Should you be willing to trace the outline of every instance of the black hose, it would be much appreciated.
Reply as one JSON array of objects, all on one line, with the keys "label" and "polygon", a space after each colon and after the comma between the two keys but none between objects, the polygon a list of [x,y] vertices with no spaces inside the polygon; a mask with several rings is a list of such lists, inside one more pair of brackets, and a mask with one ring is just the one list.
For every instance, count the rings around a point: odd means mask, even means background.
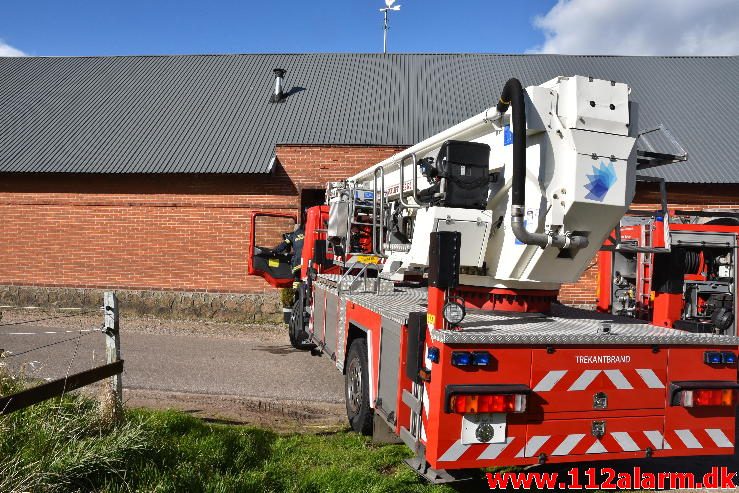
[{"label": "black hose", "polygon": [[501,114],[505,113],[512,104],[512,130],[514,138],[513,143],[513,167],[511,191],[513,206],[525,206],[526,144],[526,124],[524,91],[519,79],[511,78],[505,84],[496,108]]},{"label": "black hose", "polygon": [[514,235],[519,241],[527,245],[535,245],[543,248],[550,247],[580,249],[588,246],[588,239],[583,236],[553,235],[538,233],[531,233],[525,228],[524,221],[526,169],[526,123],[524,90],[519,80],[511,77],[505,84],[496,108],[501,114],[505,113],[511,105],[512,107],[513,155],[511,193],[512,197],[511,204],[511,228]]},{"label": "black hose", "polygon": [[699,252],[688,250],[684,252],[684,274],[699,274],[700,262],[700,257]]}]

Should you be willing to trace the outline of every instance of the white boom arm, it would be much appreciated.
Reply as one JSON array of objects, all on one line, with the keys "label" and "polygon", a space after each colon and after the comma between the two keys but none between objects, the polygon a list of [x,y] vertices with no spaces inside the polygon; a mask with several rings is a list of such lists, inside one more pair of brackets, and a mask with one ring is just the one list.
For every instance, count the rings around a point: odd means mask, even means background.
[{"label": "white boom arm", "polygon": [[[477,115],[418,143],[406,150],[390,157],[383,161],[347,179],[357,184],[358,186],[372,188],[375,170],[383,167],[385,171],[385,192],[389,201],[396,198],[399,184],[401,160],[414,154],[419,159],[436,154],[443,143],[448,140],[461,140],[474,141],[502,126],[495,126],[496,122],[500,122],[502,114],[494,106]],[[412,184],[413,164],[410,158],[403,162],[405,190],[409,190]],[[429,185],[420,182],[426,180],[420,179],[419,184],[423,189]]]},{"label": "white boom arm", "polygon": [[[391,229],[403,217],[402,235],[408,238],[406,244],[387,244],[380,250],[388,256],[384,273],[398,279],[410,272],[419,273],[427,267],[429,234],[434,231],[451,230],[460,232],[462,237],[462,284],[495,287],[542,289],[557,289],[561,283],[576,281],[600,246],[627,210],[634,196],[636,176],[634,122],[630,121],[629,88],[625,84],[579,76],[555,78],[541,85],[522,88],[515,78],[506,84],[499,104],[353,176],[348,181],[354,188],[370,190],[377,186],[384,193],[387,216],[393,213],[393,222],[386,217],[377,220]],[[445,146],[448,141],[476,142],[474,149],[489,148],[489,182],[469,181],[476,163],[465,163],[463,158],[452,158]],[[414,177],[422,158],[435,157],[441,150],[448,153],[436,162],[436,174]],[[471,186],[482,186],[485,199],[481,205],[469,205],[465,200]],[[383,168],[384,177],[375,171]]]}]

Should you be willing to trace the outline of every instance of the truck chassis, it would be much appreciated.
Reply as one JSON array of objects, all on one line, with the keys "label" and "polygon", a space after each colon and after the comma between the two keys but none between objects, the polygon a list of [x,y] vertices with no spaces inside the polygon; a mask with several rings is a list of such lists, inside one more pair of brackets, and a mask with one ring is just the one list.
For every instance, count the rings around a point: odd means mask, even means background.
[{"label": "truck chassis", "polygon": [[[708,365],[704,356],[710,352],[737,354],[737,337],[685,332],[652,325],[626,317],[616,317],[554,304],[550,315],[472,310],[457,330],[431,330],[426,325],[427,287],[400,287],[386,280],[319,274],[311,284],[308,332],[311,339],[346,375],[347,410],[351,424],[358,431],[398,437],[417,454],[412,466],[432,481],[453,480],[455,470],[495,466],[693,455],[734,454],[734,406],[684,407],[678,401],[681,392],[697,385],[736,388],[736,363]],[[450,406],[451,396],[483,390],[526,395],[526,412],[490,413],[457,413]],[[480,367],[458,367],[451,363],[454,352],[487,352],[491,357],[488,364]],[[483,426],[487,434],[475,433]]]}]

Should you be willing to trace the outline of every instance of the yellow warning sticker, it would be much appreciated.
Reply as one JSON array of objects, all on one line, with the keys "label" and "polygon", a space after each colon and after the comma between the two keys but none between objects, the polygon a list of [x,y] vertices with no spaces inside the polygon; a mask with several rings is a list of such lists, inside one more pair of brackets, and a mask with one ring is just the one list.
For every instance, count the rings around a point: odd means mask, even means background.
[{"label": "yellow warning sticker", "polygon": [[379,257],[372,255],[358,255],[356,258],[358,262],[366,264],[378,264],[379,262]]},{"label": "yellow warning sticker", "polygon": [[427,314],[427,323],[431,325],[434,325],[435,323],[435,316],[432,314]]},{"label": "yellow warning sticker", "polygon": [[280,267],[279,266],[279,260],[277,259],[269,259],[268,262],[269,267],[274,268]]}]

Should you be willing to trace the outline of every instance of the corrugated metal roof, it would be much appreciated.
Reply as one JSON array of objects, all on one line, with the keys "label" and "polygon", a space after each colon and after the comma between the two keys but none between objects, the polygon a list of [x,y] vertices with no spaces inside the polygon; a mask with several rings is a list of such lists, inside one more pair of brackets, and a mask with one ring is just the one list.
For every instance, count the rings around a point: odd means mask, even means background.
[{"label": "corrugated metal roof", "polygon": [[[688,162],[647,171],[672,182],[739,183],[739,167],[734,163],[739,150],[735,129],[739,107],[739,57],[636,57],[458,54],[261,54],[253,55],[205,55],[60,58],[0,58],[0,172],[191,173],[267,173],[277,143],[308,144],[411,145],[495,104],[504,81],[515,75],[525,84],[538,84],[558,75],[579,74],[626,82],[633,88],[632,99],[638,103],[639,127],[645,129],[665,124],[689,153]],[[286,68],[287,101],[277,104],[268,103],[273,84],[272,68]]]}]

